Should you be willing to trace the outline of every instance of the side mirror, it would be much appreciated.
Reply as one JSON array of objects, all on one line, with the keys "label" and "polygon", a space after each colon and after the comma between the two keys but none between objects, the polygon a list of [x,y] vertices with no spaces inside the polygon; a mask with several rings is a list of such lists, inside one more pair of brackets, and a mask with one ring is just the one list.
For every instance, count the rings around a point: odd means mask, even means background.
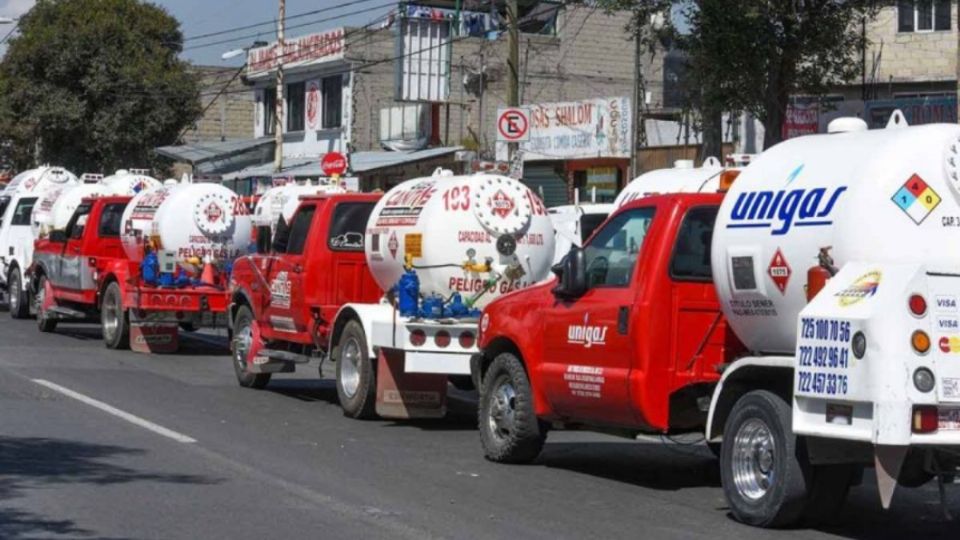
[{"label": "side mirror", "polygon": [[272,251],[276,253],[285,253],[286,251],[290,229],[282,215],[278,222],[271,245]]},{"label": "side mirror", "polygon": [[65,243],[67,240],[67,236],[64,230],[57,229],[49,232],[48,240],[55,243]]},{"label": "side mirror", "polygon": [[256,251],[260,254],[266,254],[270,252],[271,246],[271,230],[270,226],[259,226],[256,230]]},{"label": "side mirror", "polygon": [[568,254],[557,264],[552,267],[552,272],[558,276],[558,282],[556,286],[553,290],[554,295],[560,298],[571,299],[578,298],[587,292],[587,283],[585,267],[585,255],[583,249],[574,245]]}]

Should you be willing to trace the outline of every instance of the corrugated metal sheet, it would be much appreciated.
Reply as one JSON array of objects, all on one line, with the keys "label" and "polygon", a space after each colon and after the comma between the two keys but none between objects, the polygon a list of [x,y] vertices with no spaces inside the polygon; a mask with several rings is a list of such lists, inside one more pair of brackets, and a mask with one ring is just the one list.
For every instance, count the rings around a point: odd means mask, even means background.
[{"label": "corrugated metal sheet", "polygon": [[525,164],[522,181],[527,186],[542,197],[547,207],[559,206],[569,204],[566,181],[556,170],[555,165],[537,165]]}]

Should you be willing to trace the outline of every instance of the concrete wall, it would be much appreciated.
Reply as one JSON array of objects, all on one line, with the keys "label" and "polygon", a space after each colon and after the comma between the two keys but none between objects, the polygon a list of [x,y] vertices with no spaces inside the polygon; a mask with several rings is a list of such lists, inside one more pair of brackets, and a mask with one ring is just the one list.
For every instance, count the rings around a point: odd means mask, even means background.
[{"label": "concrete wall", "polygon": [[236,72],[236,68],[227,68],[204,66],[197,66],[195,70],[200,78],[201,92],[201,106],[207,110],[202,118],[196,123],[195,128],[185,132],[184,141],[190,143],[201,141],[212,141],[248,139],[253,137],[254,123],[254,107],[253,94],[241,81],[239,77],[229,84],[223,94],[217,98],[215,94],[221,90],[231,79]]}]

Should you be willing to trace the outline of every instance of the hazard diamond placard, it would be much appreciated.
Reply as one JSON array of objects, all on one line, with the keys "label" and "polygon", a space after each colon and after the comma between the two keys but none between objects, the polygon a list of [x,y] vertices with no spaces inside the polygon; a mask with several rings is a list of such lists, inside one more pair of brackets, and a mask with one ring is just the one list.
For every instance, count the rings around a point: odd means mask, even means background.
[{"label": "hazard diamond placard", "polygon": [[792,272],[790,267],[780,249],[778,248],[768,267],[768,274],[781,293],[784,295]]}]

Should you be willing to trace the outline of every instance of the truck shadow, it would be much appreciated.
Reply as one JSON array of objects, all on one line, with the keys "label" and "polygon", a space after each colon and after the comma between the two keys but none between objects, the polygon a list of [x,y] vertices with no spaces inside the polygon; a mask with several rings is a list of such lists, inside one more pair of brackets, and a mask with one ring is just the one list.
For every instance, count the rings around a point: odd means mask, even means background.
[{"label": "truck shadow", "polygon": [[621,442],[567,442],[547,443],[536,463],[551,468],[557,468],[630,484],[650,489],[673,491],[688,488],[721,486],[718,462],[703,445],[689,446],[648,444],[625,441]]},{"label": "truck shadow", "polygon": [[337,406],[339,402],[337,394],[335,381],[327,379],[292,379],[274,378],[264,390],[304,402],[323,402]]},{"label": "truck shadow", "polygon": [[18,498],[26,497],[31,490],[47,490],[65,485],[90,484],[99,486],[140,482],[183,484],[216,484],[222,480],[204,476],[148,472],[108,463],[110,459],[145,454],[143,450],[117,446],[93,444],[61,439],[28,437],[24,438],[0,437],[0,477],[4,478],[0,486],[0,501],[4,506],[0,511],[0,538],[9,539],[48,537],[54,535],[85,536],[101,536],[82,527],[73,520],[49,517],[12,507]]}]

